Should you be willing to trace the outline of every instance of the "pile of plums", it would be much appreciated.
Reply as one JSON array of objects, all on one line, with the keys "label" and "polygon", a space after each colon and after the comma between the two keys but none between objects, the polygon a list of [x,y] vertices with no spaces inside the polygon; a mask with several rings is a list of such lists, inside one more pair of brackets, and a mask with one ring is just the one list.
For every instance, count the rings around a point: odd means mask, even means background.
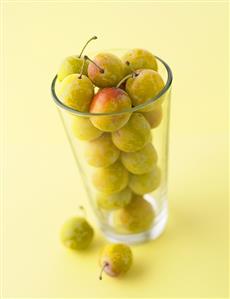
[{"label": "pile of plums", "polygon": [[59,98],[65,105],[77,111],[91,113],[84,115],[79,114],[72,117],[72,131],[75,137],[84,142],[85,159],[90,166],[94,167],[94,172],[92,178],[92,183],[97,192],[96,199],[99,209],[113,213],[114,223],[118,231],[129,233],[139,233],[151,229],[155,216],[152,206],[143,196],[157,189],[161,181],[161,171],[157,164],[158,157],[156,149],[153,144],[151,130],[157,127],[162,119],[162,97],[156,101],[150,101],[161,92],[165,84],[158,70],[157,60],[153,54],[146,50],[140,49],[132,49],[120,58],[108,52],[99,53],[93,58],[82,54],[88,42],[97,38],[93,37],[86,43],[79,56],[69,56],[62,63],[57,76],[57,87],[56,91]]}]

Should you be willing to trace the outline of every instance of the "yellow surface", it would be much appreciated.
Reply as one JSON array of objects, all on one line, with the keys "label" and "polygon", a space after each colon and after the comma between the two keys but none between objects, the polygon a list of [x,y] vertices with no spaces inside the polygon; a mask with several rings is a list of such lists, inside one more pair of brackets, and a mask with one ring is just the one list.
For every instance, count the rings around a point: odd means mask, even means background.
[{"label": "yellow surface", "polygon": [[[5,136],[7,144],[5,148],[3,218],[3,297],[45,297],[106,298],[115,297],[186,298],[199,297],[214,298],[227,297],[227,207],[227,54],[227,24],[228,10],[227,3],[102,3],[61,3],[49,1],[18,3],[3,3],[4,40],[5,94],[4,98]],[[90,45],[91,49],[143,47],[153,51],[169,62],[174,74],[170,138],[169,198],[170,208],[170,217],[166,232],[156,241],[133,247],[134,264],[130,272],[122,279],[113,279],[105,276],[103,281],[98,281],[98,253],[106,241],[98,230],[91,250],[78,254],[67,251],[59,244],[58,233],[61,223],[75,212],[79,204],[86,205],[90,219],[94,222],[78,172],[49,91],[51,80],[56,71],[61,59],[67,55],[77,53],[85,40],[94,34],[98,34],[99,40]]]}]

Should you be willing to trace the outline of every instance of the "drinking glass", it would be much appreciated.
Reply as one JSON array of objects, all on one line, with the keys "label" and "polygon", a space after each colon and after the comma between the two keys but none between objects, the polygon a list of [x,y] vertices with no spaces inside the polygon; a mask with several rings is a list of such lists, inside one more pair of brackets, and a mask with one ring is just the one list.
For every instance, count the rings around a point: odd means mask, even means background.
[{"label": "drinking glass", "polygon": [[[58,81],[57,76],[53,79],[51,89],[53,99],[56,105],[78,168],[92,208],[96,217],[98,225],[101,230],[107,239],[114,242],[124,242],[129,244],[143,242],[157,238],[163,231],[167,223],[168,213],[167,179],[168,171],[168,151],[169,129],[170,100],[172,80],[172,73],[170,68],[167,63],[160,58],[156,57],[158,64],[158,71],[165,83],[164,87],[158,95],[143,104],[133,107],[123,112],[109,113],[100,113],[80,112],[73,109],[64,104],[58,96]],[[122,167],[124,177],[122,185],[118,191],[111,190],[104,197],[116,194],[117,200],[131,202],[124,207],[114,207],[110,209],[101,206],[99,200],[101,193],[95,185],[95,180],[102,185],[111,183],[111,177],[105,175],[100,182],[100,176],[96,173],[100,172],[98,164],[93,166],[89,164],[89,158],[87,154],[95,142],[99,143],[101,137],[107,135],[112,141],[111,133],[100,132],[96,129],[91,132],[89,136],[84,136],[84,129],[92,125],[92,119],[96,117],[97,120],[110,119],[114,121],[124,118],[130,119],[134,114],[142,115],[149,124],[150,135],[148,147],[154,148],[155,156],[155,164],[153,170],[148,169],[146,173],[137,174],[133,173],[133,169],[127,169],[121,156],[129,157],[129,153],[117,149],[117,157],[114,157],[114,164],[119,164],[119,172]],[[120,56],[126,52],[126,50],[109,50],[114,54]],[[131,201],[137,199],[140,205],[135,207]],[[115,180],[120,175],[117,171],[115,166],[114,174]],[[112,142],[111,147],[117,147]],[[81,139],[94,139],[90,141]],[[93,162],[97,164],[98,160]]]}]

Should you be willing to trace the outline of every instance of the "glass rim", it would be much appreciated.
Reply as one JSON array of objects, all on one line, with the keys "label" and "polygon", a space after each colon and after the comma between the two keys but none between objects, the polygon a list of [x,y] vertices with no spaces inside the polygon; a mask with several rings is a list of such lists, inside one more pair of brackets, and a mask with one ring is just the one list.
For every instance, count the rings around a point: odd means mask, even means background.
[{"label": "glass rim", "polygon": [[85,117],[98,116],[109,116],[120,115],[128,113],[132,113],[144,108],[153,103],[157,102],[158,99],[168,91],[172,84],[173,77],[171,69],[167,63],[162,59],[157,56],[155,56],[157,60],[159,60],[164,66],[167,72],[167,79],[166,83],[164,87],[156,96],[141,104],[122,111],[116,112],[96,113],[86,112],[82,112],[74,109],[64,104],[58,97],[55,90],[55,86],[57,78],[57,73],[56,75],[52,81],[51,87],[51,91],[52,97],[57,106],[71,113],[76,115]]}]

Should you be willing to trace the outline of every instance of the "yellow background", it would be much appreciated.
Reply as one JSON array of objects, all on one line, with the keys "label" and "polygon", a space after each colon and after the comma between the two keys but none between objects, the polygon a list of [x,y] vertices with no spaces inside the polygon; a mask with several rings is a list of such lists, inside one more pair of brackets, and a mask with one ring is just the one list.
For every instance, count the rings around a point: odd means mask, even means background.
[{"label": "yellow background", "polygon": [[[3,4],[4,105],[2,111],[4,118],[5,143],[3,205],[3,297],[10,297],[85,297],[107,298],[112,297],[146,297],[155,298],[227,297],[227,269],[228,265],[227,236],[227,178],[227,118],[228,42],[227,29],[228,3],[188,3],[172,2],[164,3],[106,2],[62,3],[47,1],[20,3],[13,1]],[[151,50],[169,63],[174,73],[170,134],[169,190],[170,217],[166,232],[157,240],[143,245],[133,246],[134,264],[129,273],[122,279],[113,279],[105,276],[103,281],[98,281],[98,253],[106,241],[98,230],[91,250],[81,253],[70,253],[59,244],[58,233],[61,223],[75,212],[79,204],[85,205],[92,223],[94,219],[88,204],[85,192],[56,110],[50,95],[50,83],[62,59],[68,55],[78,53],[84,41],[96,33],[100,39],[90,45],[88,51],[96,49],[141,47]]]}]

